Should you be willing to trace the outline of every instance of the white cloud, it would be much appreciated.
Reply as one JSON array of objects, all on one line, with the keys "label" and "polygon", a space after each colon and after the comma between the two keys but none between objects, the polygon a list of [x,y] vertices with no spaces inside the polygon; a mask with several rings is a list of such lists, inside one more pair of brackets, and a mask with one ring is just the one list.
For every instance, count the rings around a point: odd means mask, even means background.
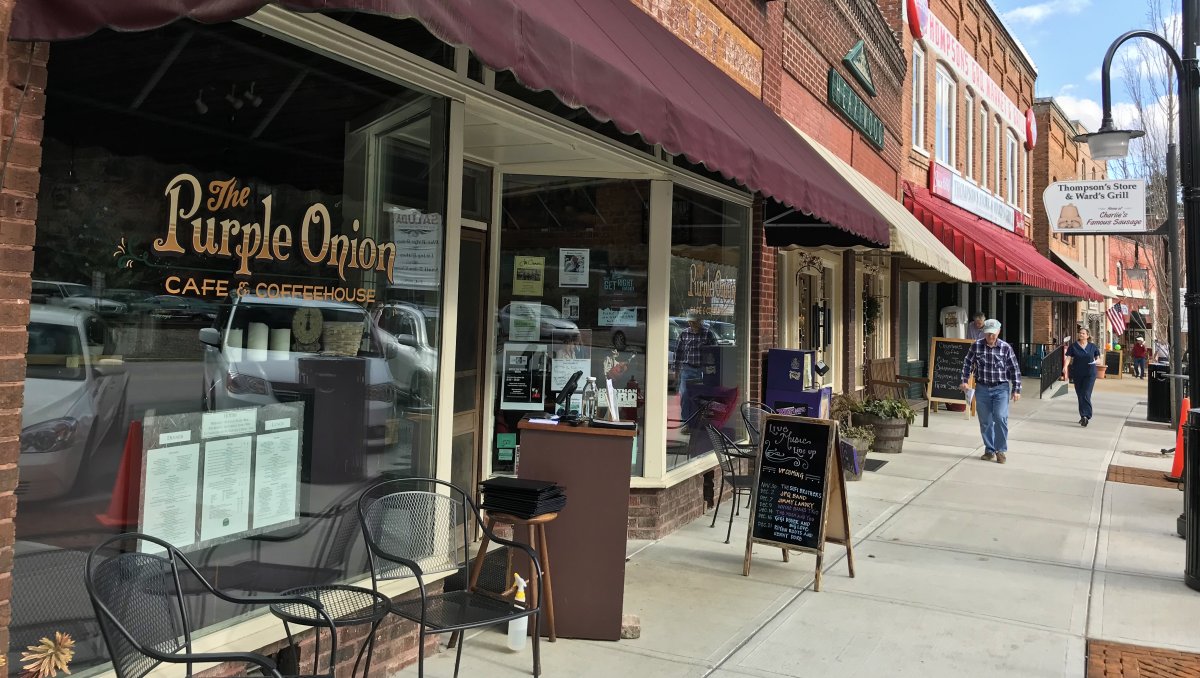
[{"label": "white cloud", "polygon": [[1019,7],[1005,13],[1003,17],[1007,22],[1037,24],[1048,18],[1053,17],[1076,14],[1080,13],[1091,4],[1091,0],[1047,0],[1047,1]]},{"label": "white cloud", "polygon": [[1098,66],[1086,76],[1086,80],[1093,82],[1101,82],[1101,70]]},{"label": "white cloud", "polygon": [[1068,94],[1061,94],[1054,99],[1070,119],[1080,121],[1088,131],[1098,130],[1102,115],[1101,106],[1096,100],[1072,96]]}]

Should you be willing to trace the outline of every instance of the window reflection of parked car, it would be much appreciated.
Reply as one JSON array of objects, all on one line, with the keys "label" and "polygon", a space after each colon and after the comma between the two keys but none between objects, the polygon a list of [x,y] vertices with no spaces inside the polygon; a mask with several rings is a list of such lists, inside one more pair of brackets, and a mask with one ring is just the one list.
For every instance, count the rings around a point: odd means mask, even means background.
[{"label": "window reflection of parked car", "polygon": [[128,308],[126,304],[110,299],[99,298],[92,295],[91,288],[82,284],[53,281],[42,281],[34,280],[32,284],[32,299],[37,303],[41,303],[81,310],[94,311],[106,317],[118,316],[127,312]]},{"label": "window reflection of parked car", "polygon": [[[579,330],[578,326],[573,321],[563,318],[559,310],[550,305],[532,303],[540,310],[539,321],[539,333],[540,341],[564,340],[569,337],[577,335]],[[500,324],[499,335],[503,341],[508,341],[513,314],[512,308],[524,302],[516,302],[505,306],[499,311],[498,320]]]},{"label": "window reflection of parked car", "polygon": [[174,295],[157,295],[147,297],[130,305],[132,311],[158,320],[199,320],[210,321],[215,319],[217,315],[217,305],[202,299],[192,298]]},{"label": "window reflection of parked car", "polygon": [[[395,341],[378,330],[365,310],[353,304],[284,298],[244,296],[219,310],[215,328],[200,329],[199,339],[205,346],[203,403],[205,410],[221,410],[304,400],[314,387],[305,381],[304,359],[321,355],[355,357],[363,360],[366,407],[366,448],[380,448],[388,444],[388,423],[395,409],[398,392],[388,361],[396,355]],[[269,330],[289,330],[287,350],[269,351],[266,344],[251,347],[251,324],[261,324]],[[231,335],[240,337],[240,346],[230,339]],[[310,413],[314,416],[324,416],[329,413]]]},{"label": "window reflection of parked car", "polygon": [[113,337],[106,322],[97,314],[87,311],[33,304],[30,311],[26,375],[20,446],[20,475],[23,500],[51,499],[69,493],[87,462],[93,460],[102,442],[110,431],[127,423],[127,374],[124,366],[112,358],[102,358],[114,353]]},{"label": "window reflection of parked car", "polygon": [[438,360],[437,350],[429,338],[436,333],[436,318],[431,318],[417,306],[405,303],[389,303],[375,309],[372,316],[380,330],[394,338],[396,345],[396,356],[389,360],[395,380],[403,388],[407,387],[409,394],[415,404],[431,405],[434,397],[433,389]]},{"label": "window reflection of parked car", "polygon": [[110,300],[130,306],[151,296],[151,293],[142,290],[119,288],[110,288],[103,291],[103,297]]},{"label": "window reflection of parked car", "polygon": [[706,325],[717,335],[717,344],[721,346],[732,346],[736,345],[736,326],[732,323],[720,321],[706,321]]}]

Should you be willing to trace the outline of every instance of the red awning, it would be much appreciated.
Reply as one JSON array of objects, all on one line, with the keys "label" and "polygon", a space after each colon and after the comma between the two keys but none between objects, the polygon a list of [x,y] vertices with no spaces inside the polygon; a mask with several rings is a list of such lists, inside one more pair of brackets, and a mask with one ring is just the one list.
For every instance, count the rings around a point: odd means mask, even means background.
[{"label": "red awning", "polygon": [[1023,284],[1061,294],[1092,300],[1103,300],[1100,295],[1042,255],[1024,238],[934,196],[928,190],[906,181],[904,185],[904,205],[961,260],[970,268],[974,282]]},{"label": "red awning", "polygon": [[[888,224],[860,198],[850,185],[763,103],[628,0],[281,0],[278,5],[305,11],[349,9],[417,19],[444,42],[470,47],[486,65],[496,70],[511,70],[527,88],[552,91],[567,105],[585,108],[600,121],[610,120],[624,133],[638,133],[649,143],[662,145],[668,152],[684,156],[769,197],[882,246],[890,244]],[[13,15],[12,38],[28,40],[56,40],[82,37],[105,27],[128,31],[153,29],[182,17],[208,23],[227,21],[251,14],[268,2],[264,0],[18,0]]]}]

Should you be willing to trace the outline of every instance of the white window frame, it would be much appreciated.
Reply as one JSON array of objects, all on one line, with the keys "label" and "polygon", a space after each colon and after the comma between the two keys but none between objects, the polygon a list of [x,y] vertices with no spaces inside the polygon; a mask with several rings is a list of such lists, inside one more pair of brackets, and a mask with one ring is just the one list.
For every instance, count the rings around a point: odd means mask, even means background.
[{"label": "white window frame", "polygon": [[1021,193],[1020,201],[1023,212],[1029,212],[1029,187],[1028,164],[1028,153],[1023,146],[1018,146],[1018,150],[1020,157],[1021,182],[1019,189]]},{"label": "white window frame", "polygon": [[979,185],[983,188],[987,189],[989,170],[989,134],[990,118],[986,105],[981,105],[980,110],[980,146],[981,150],[980,173]]},{"label": "white window frame", "polygon": [[1005,200],[1012,206],[1017,206],[1018,196],[1017,190],[1018,180],[1018,141],[1014,130],[1008,129],[1006,133],[1006,166],[1005,189]]},{"label": "white window frame", "polygon": [[956,168],[956,140],[957,86],[955,81],[940,63],[935,68],[935,156],[940,163],[952,168]]},{"label": "white window frame", "polygon": [[913,87],[912,92],[912,136],[911,140],[912,146],[924,152],[925,142],[924,126],[925,122],[925,76],[926,66],[924,50],[915,43],[913,47],[912,74]]},{"label": "white window frame", "polygon": [[1003,175],[1002,173],[1003,163],[1003,154],[1004,150],[1002,144],[1001,124],[998,117],[993,120],[993,136],[997,146],[994,156],[994,194],[998,196],[1001,195]]},{"label": "white window frame", "polygon": [[965,161],[965,174],[970,179],[974,179],[975,169],[974,154],[975,150],[974,143],[974,127],[975,123],[974,108],[974,98],[970,90],[964,91],[964,112],[966,144],[965,152],[966,156]]}]

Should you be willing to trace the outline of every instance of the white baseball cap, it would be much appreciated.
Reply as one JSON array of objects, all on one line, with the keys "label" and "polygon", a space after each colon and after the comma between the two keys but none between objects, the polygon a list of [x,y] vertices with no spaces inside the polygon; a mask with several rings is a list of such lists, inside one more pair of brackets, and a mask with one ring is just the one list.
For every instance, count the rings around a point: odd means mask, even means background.
[{"label": "white baseball cap", "polygon": [[999,334],[1001,327],[1001,323],[995,319],[989,319],[984,322],[982,329],[984,334]]}]

